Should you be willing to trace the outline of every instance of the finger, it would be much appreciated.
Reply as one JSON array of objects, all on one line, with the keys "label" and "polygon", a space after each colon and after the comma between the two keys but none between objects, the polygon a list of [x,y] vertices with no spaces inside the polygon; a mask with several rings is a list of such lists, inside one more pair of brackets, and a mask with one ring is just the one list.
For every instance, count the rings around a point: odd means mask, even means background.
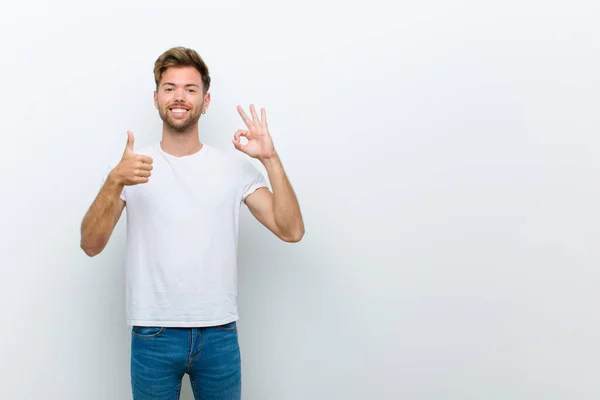
[{"label": "finger", "polygon": [[261,122],[256,112],[255,106],[252,103],[250,106],[251,116],[252,114],[252,119],[254,123],[258,123],[259,124]]},{"label": "finger", "polygon": [[151,164],[153,163],[153,159],[151,157],[143,155],[138,155],[137,160],[143,163]]},{"label": "finger", "polygon": [[136,176],[139,177],[150,177],[151,175],[150,171],[141,169],[138,169],[136,172]]},{"label": "finger", "polygon": [[234,136],[234,139],[238,141],[239,141],[242,136],[246,137],[248,135],[248,131],[244,130],[237,130]]},{"label": "finger", "polygon": [[138,169],[146,171],[151,171],[153,168],[152,164],[147,163],[139,162],[136,166]]},{"label": "finger", "polygon": [[[244,130],[238,130],[239,134],[240,133],[238,137],[237,138],[239,141],[240,137],[241,136],[242,136],[249,140],[253,138],[253,134],[252,131]],[[237,132],[236,133],[237,135]]]},{"label": "finger", "polygon": [[238,112],[243,120],[247,127],[250,128],[252,127],[252,122],[248,117],[243,110],[241,106],[238,105],[237,108]]},{"label": "finger", "polygon": [[149,178],[147,177],[138,177],[135,179],[135,183],[136,182],[139,184],[147,183],[149,180]]},{"label": "finger", "polygon": [[128,138],[127,141],[125,152],[133,152],[134,144],[134,137],[132,132],[131,131],[127,131]]},{"label": "finger", "polygon": [[262,125],[266,128],[267,127],[267,123],[266,112],[265,108],[261,108],[261,121]]},{"label": "finger", "polygon": [[232,142],[234,146],[237,150],[242,151],[242,147],[243,147],[240,142],[239,140],[234,140],[236,139],[232,140]]}]

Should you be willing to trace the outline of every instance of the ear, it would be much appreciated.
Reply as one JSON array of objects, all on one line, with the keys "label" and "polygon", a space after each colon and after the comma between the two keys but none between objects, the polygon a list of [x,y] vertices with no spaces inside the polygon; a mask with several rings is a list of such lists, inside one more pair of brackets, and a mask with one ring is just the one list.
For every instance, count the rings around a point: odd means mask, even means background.
[{"label": "ear", "polygon": [[202,110],[205,111],[207,110],[210,104],[211,99],[211,95],[210,93],[206,93],[204,96],[204,100]]},{"label": "ear", "polygon": [[158,110],[158,95],[156,89],[154,92],[154,105],[157,110]]}]

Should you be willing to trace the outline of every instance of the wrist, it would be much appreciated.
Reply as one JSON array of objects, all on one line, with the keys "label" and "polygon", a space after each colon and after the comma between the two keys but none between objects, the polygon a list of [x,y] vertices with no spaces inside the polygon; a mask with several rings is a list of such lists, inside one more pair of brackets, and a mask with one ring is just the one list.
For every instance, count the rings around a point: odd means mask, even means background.
[{"label": "wrist", "polygon": [[124,186],[123,180],[121,179],[120,175],[116,169],[115,167],[114,169],[110,171],[107,178],[107,182],[110,186],[115,188],[122,189]]},{"label": "wrist", "polygon": [[259,160],[266,168],[267,166],[275,164],[280,163],[280,160],[278,155],[276,151],[274,151],[270,156],[266,157],[259,158]]}]

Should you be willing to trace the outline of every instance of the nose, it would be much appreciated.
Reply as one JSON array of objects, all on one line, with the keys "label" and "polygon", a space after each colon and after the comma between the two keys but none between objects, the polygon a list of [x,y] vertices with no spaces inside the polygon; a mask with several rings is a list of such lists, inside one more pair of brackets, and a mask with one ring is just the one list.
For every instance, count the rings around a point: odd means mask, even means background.
[{"label": "nose", "polygon": [[177,101],[181,102],[185,100],[184,93],[184,89],[180,89],[182,88],[175,90],[174,99],[176,101]]}]

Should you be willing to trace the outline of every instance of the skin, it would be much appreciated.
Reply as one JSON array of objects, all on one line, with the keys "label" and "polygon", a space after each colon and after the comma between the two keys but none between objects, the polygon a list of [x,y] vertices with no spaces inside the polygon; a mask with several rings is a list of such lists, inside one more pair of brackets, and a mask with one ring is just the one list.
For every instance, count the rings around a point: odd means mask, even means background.
[{"label": "skin", "polygon": [[[260,109],[260,118],[253,104],[249,106],[250,116],[238,105],[237,110],[246,128],[238,130],[233,136],[232,143],[236,149],[260,161],[265,167],[273,190],[260,188],[246,198],[245,202],[254,217],[281,240],[288,242],[299,242],[304,234],[304,224],[298,201],[275,148],[268,127],[265,108]],[[163,122],[161,147],[165,152],[179,157],[193,154],[201,150],[203,145],[199,137],[199,121],[210,105],[210,93],[204,91],[200,73],[194,67],[171,67],[164,71],[154,94],[154,103]],[[88,256],[95,256],[104,249],[123,211],[126,203],[119,197],[125,186],[144,184],[150,180],[153,160],[149,157],[134,153],[134,134],[128,130],[128,140],[121,160],[109,175],[83,219],[81,229],[81,247]],[[247,144],[242,144],[241,137],[247,138]]]}]

